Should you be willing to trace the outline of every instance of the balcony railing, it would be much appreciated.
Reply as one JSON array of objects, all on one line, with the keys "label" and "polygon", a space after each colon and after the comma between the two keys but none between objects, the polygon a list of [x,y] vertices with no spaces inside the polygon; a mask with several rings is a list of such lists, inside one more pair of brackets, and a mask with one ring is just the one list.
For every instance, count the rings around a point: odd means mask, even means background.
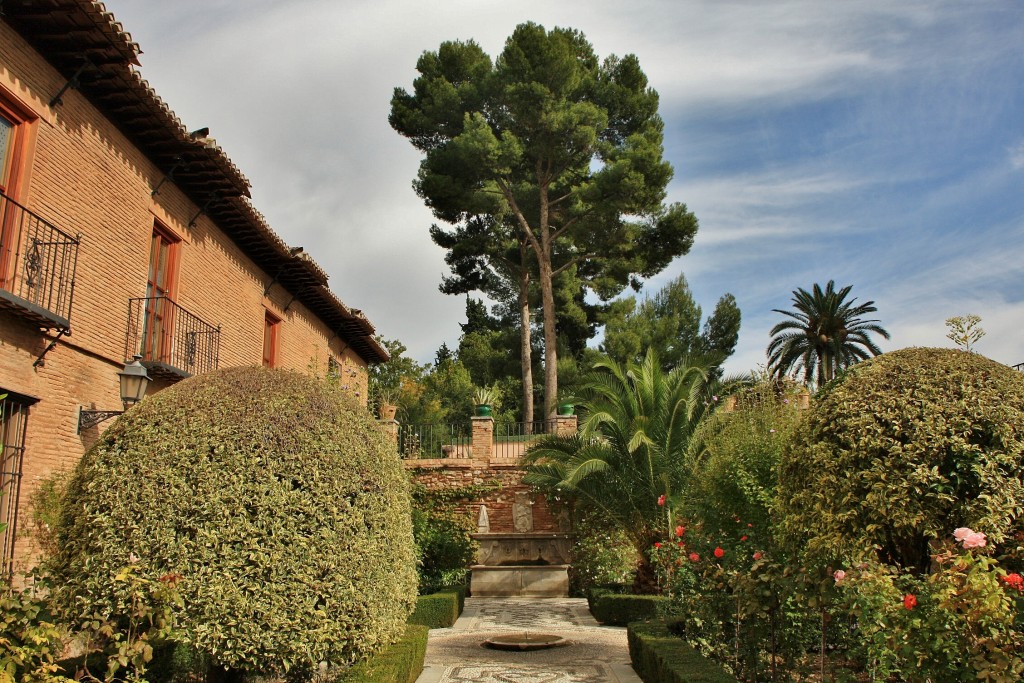
[{"label": "balcony railing", "polygon": [[398,446],[401,456],[408,459],[461,458],[470,457],[472,450],[472,436],[467,424],[409,424],[399,426],[398,439]]},{"label": "balcony railing", "polygon": [[558,420],[540,420],[531,422],[505,423],[495,423],[493,434],[494,443],[493,448],[493,457],[497,458],[516,459],[521,458],[528,449],[532,441],[541,436],[557,433]]},{"label": "balcony railing", "polygon": [[55,328],[69,330],[80,235],[72,237],[4,194],[0,192],[0,306],[14,310],[46,329]]},{"label": "balcony railing", "polygon": [[142,364],[147,367],[154,378],[178,379],[211,371],[218,367],[219,359],[220,328],[207,323],[166,297],[130,298],[125,354],[126,359],[138,354],[143,356]]}]

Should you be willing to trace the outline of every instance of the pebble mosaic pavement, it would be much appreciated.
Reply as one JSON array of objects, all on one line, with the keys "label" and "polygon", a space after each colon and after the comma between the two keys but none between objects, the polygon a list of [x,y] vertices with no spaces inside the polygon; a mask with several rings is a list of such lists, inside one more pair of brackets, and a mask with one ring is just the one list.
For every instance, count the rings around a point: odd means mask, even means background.
[{"label": "pebble mosaic pavement", "polygon": [[[630,666],[625,628],[601,626],[590,616],[585,599],[551,598],[468,598],[463,614],[452,628],[431,630],[424,670],[416,683],[642,683]],[[511,633],[557,634],[570,640],[569,646],[527,652],[498,651],[483,647],[482,643],[490,636]]]}]

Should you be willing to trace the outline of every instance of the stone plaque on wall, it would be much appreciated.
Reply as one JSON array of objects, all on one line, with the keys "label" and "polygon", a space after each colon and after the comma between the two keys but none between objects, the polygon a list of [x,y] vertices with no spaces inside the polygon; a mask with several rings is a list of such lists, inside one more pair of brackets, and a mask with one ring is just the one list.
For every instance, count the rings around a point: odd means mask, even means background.
[{"label": "stone plaque on wall", "polygon": [[529,493],[525,492],[516,492],[513,507],[513,522],[515,531],[521,533],[532,532],[534,528],[533,519],[533,502]]}]

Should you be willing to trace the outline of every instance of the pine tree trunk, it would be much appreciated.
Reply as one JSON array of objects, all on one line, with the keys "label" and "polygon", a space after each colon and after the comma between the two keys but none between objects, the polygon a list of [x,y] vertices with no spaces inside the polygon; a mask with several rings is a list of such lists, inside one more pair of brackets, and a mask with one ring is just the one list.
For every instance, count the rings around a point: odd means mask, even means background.
[{"label": "pine tree trunk", "polygon": [[545,376],[544,399],[544,413],[545,419],[554,419],[557,412],[558,379],[557,372],[557,335],[555,309],[550,259],[541,262],[540,267],[544,336],[544,366]]},{"label": "pine tree trunk", "polygon": [[557,337],[555,307],[553,291],[552,253],[547,186],[541,178],[540,164],[538,165],[539,193],[539,232],[541,252],[537,254],[541,289],[544,335],[544,367],[545,375],[544,398],[544,415],[546,420],[553,420],[557,414],[558,379],[557,374]]},{"label": "pine tree trunk", "polygon": [[525,243],[520,242],[520,252],[522,268],[520,275],[520,288],[518,301],[520,312],[521,333],[520,337],[521,349],[521,366],[523,418],[528,432],[532,432],[532,424],[534,417],[532,365],[531,322],[529,295],[530,276],[528,268],[527,247]]}]

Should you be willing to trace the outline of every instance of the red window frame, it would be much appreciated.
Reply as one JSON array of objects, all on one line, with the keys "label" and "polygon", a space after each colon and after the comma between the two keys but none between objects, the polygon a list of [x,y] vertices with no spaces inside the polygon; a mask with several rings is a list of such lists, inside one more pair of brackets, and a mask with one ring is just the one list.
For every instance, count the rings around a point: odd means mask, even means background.
[{"label": "red window frame", "polygon": [[174,318],[175,309],[174,302],[177,282],[180,239],[159,223],[154,223],[151,245],[150,260],[147,278],[146,299],[142,354],[144,359],[168,363],[173,350]]},{"label": "red window frame", "polygon": [[278,366],[280,319],[269,311],[265,311],[265,315],[263,357],[262,362],[264,367],[273,368]]},{"label": "red window frame", "polygon": [[[21,176],[23,171],[25,149],[27,145],[28,124],[31,118],[18,110],[6,99],[0,90],[0,116],[12,125],[4,148],[0,150],[0,192],[15,201],[19,201]],[[14,277],[14,255],[18,249],[14,241],[17,235],[14,212],[7,207],[13,208],[6,199],[0,199],[0,278],[0,289],[8,289]]]}]

